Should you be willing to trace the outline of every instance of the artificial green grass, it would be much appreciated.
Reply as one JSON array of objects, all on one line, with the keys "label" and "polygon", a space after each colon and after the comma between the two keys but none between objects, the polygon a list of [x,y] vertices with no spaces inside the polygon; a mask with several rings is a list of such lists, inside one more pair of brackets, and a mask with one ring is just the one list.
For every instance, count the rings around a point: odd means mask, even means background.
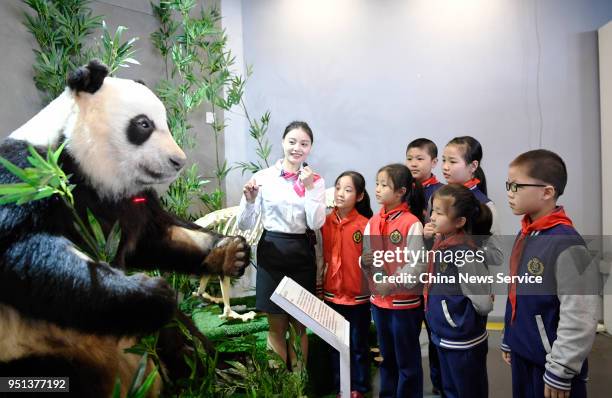
[{"label": "artificial green grass", "polygon": [[[240,350],[240,341],[242,337],[249,336],[255,337],[256,344],[260,349],[265,349],[266,345],[268,326],[267,318],[259,313],[254,320],[244,322],[240,320],[225,320],[218,317],[222,312],[222,306],[214,304],[201,304],[192,306],[192,317],[197,327],[214,345],[223,350]],[[309,377],[308,388],[308,396],[321,396],[331,392],[333,380],[329,354],[331,348],[321,339],[309,330],[307,330],[309,341],[308,373]],[[255,297],[249,297],[232,299],[232,306],[244,305],[246,308],[238,312],[254,311]]]},{"label": "artificial green grass", "polygon": [[[211,340],[215,346],[223,351],[235,352],[241,350],[241,339],[247,336],[255,341],[258,348],[265,349],[266,345],[268,326],[267,318],[259,313],[254,320],[244,322],[240,320],[225,320],[218,318],[222,311],[222,305],[202,303],[199,299],[195,299],[199,301],[192,301],[187,303],[191,309],[194,322],[204,335]],[[333,375],[330,358],[331,347],[308,329],[309,347],[308,364],[307,369],[308,375],[307,396],[312,397],[336,397],[333,388]],[[254,311],[255,303],[255,296],[236,298],[232,299],[233,308],[240,305],[245,306],[237,312]],[[376,331],[372,323],[370,333],[370,346],[376,346]],[[372,373],[377,370],[372,363]]]},{"label": "artificial green grass", "polygon": [[[202,333],[209,339],[213,341],[221,340],[225,341],[229,338],[251,335],[256,335],[258,343],[262,338],[265,345],[265,333],[268,329],[268,323],[265,316],[258,314],[253,320],[245,322],[241,320],[230,320],[218,318],[222,313],[222,305],[201,303],[192,308],[192,318],[195,324]],[[244,306],[245,309],[238,312],[246,312],[254,309],[255,305],[255,296],[236,298],[232,299],[232,303],[233,307],[239,306]]]}]

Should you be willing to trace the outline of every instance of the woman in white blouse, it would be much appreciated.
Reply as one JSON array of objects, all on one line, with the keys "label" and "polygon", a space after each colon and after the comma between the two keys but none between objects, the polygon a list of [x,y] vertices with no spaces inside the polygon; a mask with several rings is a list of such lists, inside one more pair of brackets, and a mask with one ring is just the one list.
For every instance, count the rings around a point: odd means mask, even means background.
[{"label": "woman in white blouse", "polygon": [[282,145],[284,157],[271,167],[257,172],[244,187],[240,213],[238,220],[240,229],[253,228],[259,214],[262,214],[264,232],[258,244],[257,255],[256,308],[267,314],[269,325],[268,344],[286,363],[288,354],[292,366],[298,366],[296,356],[286,340],[286,333],[291,322],[300,338],[303,357],[306,361],[308,347],[305,327],[272,302],[270,297],[280,281],[287,275],[314,294],[316,273],[313,231],[322,227],[326,217],[324,180],[307,165],[306,160],[311,150],[313,142],[313,134],[307,123],[296,121],[287,125],[282,138]]}]

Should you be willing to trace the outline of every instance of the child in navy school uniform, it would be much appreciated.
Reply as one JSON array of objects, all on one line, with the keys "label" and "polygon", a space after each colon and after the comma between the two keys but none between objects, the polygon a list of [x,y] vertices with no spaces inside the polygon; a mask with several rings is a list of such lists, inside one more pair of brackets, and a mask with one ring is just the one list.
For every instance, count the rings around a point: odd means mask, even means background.
[{"label": "child in navy school uniform", "polygon": [[[433,171],[438,162],[438,150],[436,144],[427,138],[418,138],[409,143],[406,150],[406,158],[405,165],[409,168],[413,178],[422,185],[427,207],[425,213],[425,222],[428,222],[431,211],[431,198],[436,191],[444,185],[438,181]],[[432,393],[437,396],[442,388],[439,360],[438,360],[436,347],[431,341],[429,324],[425,322],[427,332],[429,341],[428,350],[430,377],[433,386]]]},{"label": "child in navy school uniform", "polygon": [[479,245],[482,236],[490,235],[491,212],[485,204],[480,203],[469,189],[459,184],[449,184],[439,189],[433,196],[433,208],[430,224],[436,234],[436,239],[432,250],[429,254],[429,277],[440,277],[431,283],[426,284],[424,292],[425,304],[425,315],[431,329],[431,339],[437,347],[441,370],[443,396],[450,398],[488,398],[488,381],[486,363],[488,349],[487,340],[488,334],[486,329],[487,315],[492,309],[491,284],[488,280],[469,284],[458,276],[489,278],[490,274],[484,260],[484,252]]},{"label": "child in navy school uniform", "polygon": [[[437,156],[438,150],[434,142],[426,138],[419,138],[409,142],[406,152],[406,158],[405,165],[409,168],[412,175],[415,180],[420,183],[423,189],[426,203],[429,204],[432,196],[435,191],[444,185],[438,181],[436,177],[433,173],[433,169],[436,167],[438,160]],[[430,216],[427,213],[426,217]]]},{"label": "child in navy school uniform", "polygon": [[[457,183],[462,184],[472,191],[480,203],[486,204],[489,208],[492,214],[492,224],[491,231],[492,235],[485,244],[487,254],[486,258],[488,266],[503,264],[503,255],[501,247],[500,229],[498,225],[498,218],[496,208],[493,202],[487,196],[486,180],[484,172],[481,166],[483,154],[482,146],[476,139],[470,136],[454,137],[445,147],[442,158],[442,170],[447,183]],[[425,228],[424,235],[426,239],[430,239],[434,235],[430,228]]]},{"label": "child in navy school uniform", "polygon": [[567,172],[563,160],[551,151],[541,149],[527,152],[520,155],[510,163],[506,188],[510,207],[515,215],[523,215],[521,230],[515,241],[510,259],[510,276],[540,276],[543,282],[536,284],[510,283],[505,316],[505,327],[501,346],[503,359],[512,367],[513,397],[539,398],[544,397],[580,398],[586,396],[586,383],[588,376],[587,356],[591,349],[595,336],[600,302],[599,295],[599,275],[597,261],[592,260],[584,241],[561,206],[557,205],[558,197],[563,194],[567,180]]},{"label": "child in navy school uniform", "polygon": [[[350,340],[351,398],[361,398],[370,388],[370,367],[368,337],[371,320],[368,290],[359,265],[359,259],[362,252],[363,234],[368,221],[372,214],[369,197],[365,188],[365,179],[360,173],[353,171],[345,171],[336,179],[334,199],[335,208],[327,217],[321,232],[323,240],[323,249],[325,265],[324,288],[324,301],[350,322]],[[340,382],[339,354],[337,350],[331,349],[335,388],[339,392]]]},{"label": "child in navy school uniform", "polygon": [[[376,199],[382,206],[380,212],[372,217],[365,229],[362,262],[362,267],[369,280],[374,282],[372,286],[373,293],[371,297],[373,319],[376,326],[378,341],[383,359],[380,365],[380,397],[423,397],[422,370],[419,337],[421,329],[422,315],[420,291],[415,291],[420,285],[418,277],[426,270],[426,262],[419,262],[418,255],[408,257],[408,264],[403,259],[382,261],[378,253],[389,253],[405,249],[410,253],[418,253],[423,250],[422,227],[424,200],[421,186],[413,178],[408,168],[402,164],[391,164],[380,169],[376,178]],[[412,275],[416,277],[414,284],[407,280],[403,282],[384,281],[381,276],[401,277],[403,275]]]}]

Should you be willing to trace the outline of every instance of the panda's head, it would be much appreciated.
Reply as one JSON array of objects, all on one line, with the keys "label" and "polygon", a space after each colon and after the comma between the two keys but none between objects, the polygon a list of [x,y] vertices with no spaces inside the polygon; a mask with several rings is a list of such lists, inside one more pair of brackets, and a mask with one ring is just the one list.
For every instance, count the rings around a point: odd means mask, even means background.
[{"label": "panda's head", "polygon": [[131,196],[153,185],[169,183],[176,178],[186,161],[185,154],[173,139],[168,128],[165,107],[153,92],[144,85],[132,80],[109,77],[107,67],[97,61],[93,61],[70,74],[66,91],[39,113],[36,117],[14,132],[10,137],[25,139],[39,145],[43,144],[54,145],[63,137],[67,140],[66,150],[73,157],[87,180],[103,198],[119,199]]},{"label": "panda's head", "polygon": [[78,110],[73,122],[63,131],[68,141],[67,148],[91,182],[103,196],[118,198],[132,195],[152,185],[168,183],[175,179],[186,162],[185,154],[174,140],[168,128],[164,106],[154,93],[144,85],[132,80],[109,77],[107,67],[93,60],[86,66],[78,69],[68,78],[68,87]]}]

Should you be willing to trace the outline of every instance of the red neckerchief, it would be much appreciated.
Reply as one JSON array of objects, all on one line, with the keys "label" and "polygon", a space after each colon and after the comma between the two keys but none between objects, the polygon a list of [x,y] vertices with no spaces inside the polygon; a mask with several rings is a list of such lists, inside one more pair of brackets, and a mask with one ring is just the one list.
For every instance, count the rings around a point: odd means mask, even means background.
[{"label": "red neckerchief", "polygon": [[478,185],[481,181],[477,178],[473,178],[462,184],[466,187],[471,190],[474,187]]},{"label": "red neckerchief", "polygon": [[[354,220],[357,216],[359,214],[354,207],[344,218],[339,217],[337,206],[333,211],[333,217],[331,217],[332,223],[339,226],[350,222]],[[336,275],[340,269],[340,267],[336,267],[336,268],[331,270],[332,278]],[[339,228],[336,233],[340,234]],[[343,254],[340,251],[339,255]],[[333,252],[332,255],[333,257]]]},{"label": "red neckerchief", "polygon": [[[470,246],[474,246],[474,243],[469,236],[462,231],[460,231],[453,235],[448,238],[443,239],[437,238],[431,250],[432,255],[430,257],[428,254],[428,273],[431,277],[434,271],[434,261],[435,255],[433,255],[433,252],[438,251],[442,251],[455,246],[466,244]],[[424,284],[423,295],[424,296],[425,308],[427,310],[428,297],[428,293],[430,282]]]},{"label": "red neckerchief", "polygon": [[424,180],[421,184],[423,188],[433,185],[438,184],[439,182],[436,177],[436,176],[432,174],[428,179]]},{"label": "red neckerchief", "polygon": [[[528,215],[524,216],[521,222],[522,226],[520,235],[515,242],[510,259],[510,275],[513,276],[517,275],[523,252],[525,243],[525,239],[531,232],[546,230],[558,225],[564,225],[573,226],[571,219],[568,218],[562,206],[558,206],[549,214],[540,218],[533,223]],[[509,297],[512,308],[512,322],[516,317],[516,283],[511,283],[509,287]]]},{"label": "red neckerchief", "polygon": [[[298,178],[301,171],[295,172],[291,172],[285,171],[281,169],[280,176],[288,180],[293,181],[293,188],[296,193],[301,197],[305,197],[305,187],[302,181]],[[320,179],[320,175],[313,173],[313,183]]]},{"label": "red neckerchief", "polygon": [[334,223],[339,225],[347,223],[353,220],[358,214],[356,208],[354,208],[343,218],[340,217],[338,213],[338,209],[336,206],[333,211],[334,215],[333,219],[332,217]]},{"label": "red neckerchief", "polygon": [[400,205],[387,212],[386,213],[384,205],[379,212],[379,216],[381,219],[379,226],[379,235],[382,236],[384,235],[384,230],[385,224],[389,218],[401,212],[409,212],[410,210],[408,205],[406,202],[402,202]]}]

